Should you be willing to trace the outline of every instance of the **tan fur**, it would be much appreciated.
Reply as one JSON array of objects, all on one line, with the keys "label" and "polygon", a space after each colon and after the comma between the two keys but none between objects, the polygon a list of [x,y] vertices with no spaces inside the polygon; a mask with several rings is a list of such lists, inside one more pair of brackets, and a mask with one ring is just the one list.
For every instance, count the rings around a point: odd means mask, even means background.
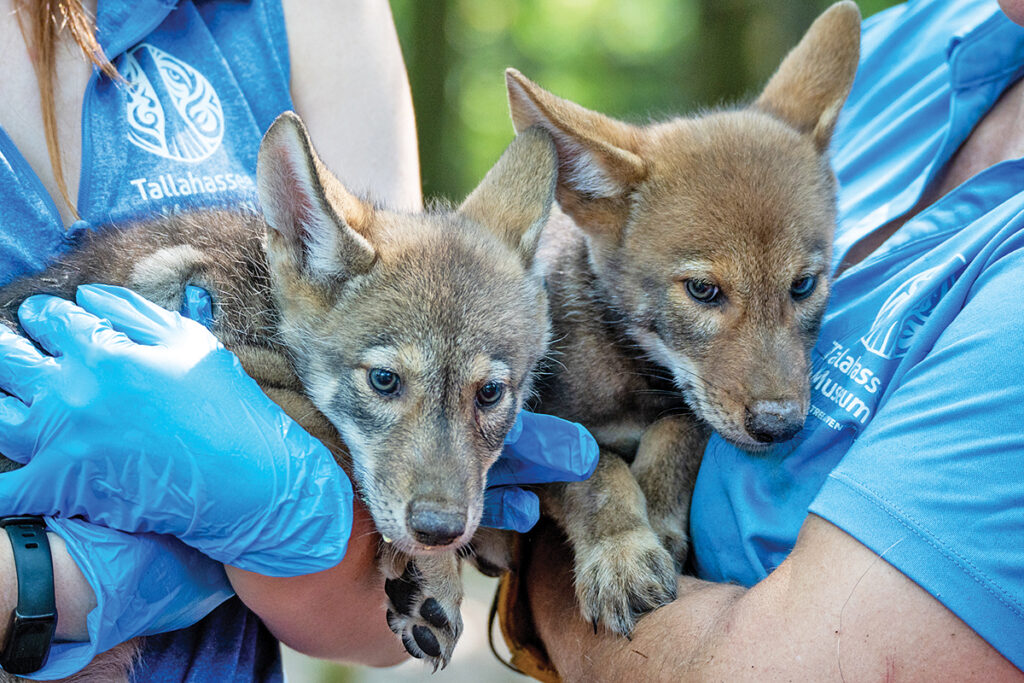
[{"label": "tan fur", "polygon": [[[113,648],[96,656],[86,669],[63,679],[55,679],[53,683],[118,683],[129,680],[130,671],[137,665],[143,638],[136,638]],[[0,671],[0,683],[32,683],[32,679],[24,678]]]},{"label": "tan fur", "polygon": [[[14,324],[17,305],[31,293],[44,292],[73,298],[76,285],[90,281],[127,285],[171,310],[180,310],[185,285],[199,285],[210,291],[214,307],[213,333],[240,358],[244,368],[284,410],[329,447],[349,473],[383,537],[380,566],[390,598],[388,622],[410,652],[437,665],[446,665],[461,631],[459,565],[481,518],[486,475],[532,386],[534,367],[546,352],[549,331],[547,300],[540,276],[532,272],[534,251],[554,197],[555,153],[548,134],[538,130],[519,135],[460,210],[403,215],[375,207],[350,194],[317,158],[301,120],[287,112],[275,121],[261,143],[256,179],[265,216],[229,211],[205,211],[89,233],[76,251],[43,273],[0,288],[0,317]],[[373,371],[383,369],[400,377],[400,390],[387,395],[372,386]],[[480,403],[480,389],[491,383],[503,388],[493,406]],[[92,680],[114,681],[118,678],[105,669]]]},{"label": "tan fur", "polygon": [[[585,617],[628,636],[640,615],[674,598],[675,576],[687,556],[689,495],[710,428],[741,447],[755,452],[793,435],[801,427],[809,405],[809,357],[826,303],[835,215],[835,183],[825,152],[839,111],[852,83],[858,58],[859,12],[853,2],[841,2],[823,13],[752,105],[637,127],[617,121],[551,95],[512,69],[506,72],[510,105],[516,129],[539,126],[551,133],[559,156],[558,203],[565,215],[553,217],[542,245],[553,315],[553,359],[540,389],[539,409],[584,423],[602,446],[600,467],[590,481],[549,487],[544,508],[560,520],[575,550],[576,596]],[[815,282],[805,297],[798,285]],[[712,293],[708,303],[697,300],[700,293]]]}]

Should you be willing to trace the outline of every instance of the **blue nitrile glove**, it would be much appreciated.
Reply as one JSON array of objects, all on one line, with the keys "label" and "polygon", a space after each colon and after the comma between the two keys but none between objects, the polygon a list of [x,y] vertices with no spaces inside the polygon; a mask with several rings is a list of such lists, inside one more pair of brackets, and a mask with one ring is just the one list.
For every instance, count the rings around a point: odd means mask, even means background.
[{"label": "blue nitrile glove", "polygon": [[54,642],[45,666],[27,677],[40,680],[64,678],[84,668],[96,655],[136,636],[165,632],[187,627],[199,621],[233,594],[222,565],[172,537],[154,534],[127,534],[78,519],[46,518],[48,529],[63,538],[69,552],[95,593],[97,605],[87,616],[88,642]]},{"label": "blue nitrile glove", "polygon": [[213,323],[212,305],[212,301],[208,292],[203,288],[191,285],[186,285],[180,314],[197,322],[210,329]]},{"label": "blue nitrile glove", "polygon": [[33,296],[18,311],[23,328],[52,356],[41,353],[25,339],[0,330],[0,388],[12,395],[0,398],[0,452],[27,465],[0,478],[0,514],[80,515],[91,521],[125,531],[171,534],[219,562],[271,576],[293,576],[331,568],[343,558],[351,528],[353,487],[328,450],[269,400],[232,355],[203,326],[163,309],[122,288],[96,285],[79,287],[76,305],[55,297]]},{"label": "blue nitrile glove", "polygon": [[593,474],[598,462],[598,445],[588,431],[579,424],[548,415],[521,411],[513,427],[505,438],[505,446],[501,456],[488,472],[483,517],[480,525],[523,532],[528,531],[539,520],[539,500],[533,492],[522,489],[518,485],[540,484],[553,482],[585,480]]}]

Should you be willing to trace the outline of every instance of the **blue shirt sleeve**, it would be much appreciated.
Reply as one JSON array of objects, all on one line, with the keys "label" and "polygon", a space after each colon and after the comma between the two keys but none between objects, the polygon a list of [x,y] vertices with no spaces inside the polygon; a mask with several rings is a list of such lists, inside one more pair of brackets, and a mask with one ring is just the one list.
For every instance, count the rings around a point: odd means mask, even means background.
[{"label": "blue shirt sleeve", "polygon": [[928,591],[1018,667],[1024,667],[1024,483],[1024,304],[1020,284],[1024,279],[1024,249],[1018,247],[995,260],[975,282],[961,310],[937,338],[930,352],[912,367],[829,477],[809,510],[839,526]]}]

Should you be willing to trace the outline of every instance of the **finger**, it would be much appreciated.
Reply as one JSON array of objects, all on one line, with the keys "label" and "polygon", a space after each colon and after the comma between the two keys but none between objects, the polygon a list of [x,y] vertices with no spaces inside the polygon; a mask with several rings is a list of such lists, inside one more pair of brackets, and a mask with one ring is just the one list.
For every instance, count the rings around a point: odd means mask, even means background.
[{"label": "finger", "polygon": [[29,340],[15,333],[5,326],[0,324],[0,390],[27,402],[34,393],[34,388],[42,374],[53,367],[53,359],[40,352]]},{"label": "finger", "polygon": [[78,349],[84,346],[102,346],[110,349],[126,345],[131,346],[132,342],[124,335],[112,329],[109,322],[98,317],[67,300],[47,295],[34,295],[25,300],[19,308],[19,318],[24,329],[44,350],[55,356],[60,356],[72,349]]},{"label": "finger", "polygon": [[140,295],[128,289],[114,286],[93,284],[79,286],[75,297],[81,307],[95,315],[108,320],[114,329],[125,334],[136,343],[150,345],[163,344],[177,331],[182,328],[183,320],[179,314],[171,312],[151,302]]},{"label": "finger", "polygon": [[588,478],[596,468],[599,450],[595,440],[581,425],[552,416],[523,411],[520,416],[523,425],[520,437],[513,443],[506,445],[501,457],[488,475],[489,485],[512,484],[545,483],[559,481],[576,481]]},{"label": "finger", "polygon": [[180,314],[201,324],[208,329],[212,328],[213,323],[212,302],[209,292],[199,286],[188,285],[185,289],[185,295]]},{"label": "finger", "polygon": [[524,532],[529,531],[538,521],[540,513],[539,498],[533,493],[514,486],[507,487],[489,488],[485,493],[484,511],[481,519],[481,526]]},{"label": "finger", "polygon": [[0,455],[4,456],[11,460],[22,463],[28,462],[32,454],[32,445],[35,441],[35,430],[32,423],[29,419],[29,408],[17,397],[0,395]]}]

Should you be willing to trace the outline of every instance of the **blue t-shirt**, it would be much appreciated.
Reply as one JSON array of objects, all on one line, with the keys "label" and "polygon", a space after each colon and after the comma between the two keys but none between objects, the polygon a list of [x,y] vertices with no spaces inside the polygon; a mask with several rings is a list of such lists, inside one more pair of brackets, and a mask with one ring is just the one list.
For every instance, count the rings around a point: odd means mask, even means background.
[{"label": "blue t-shirt", "polygon": [[[702,578],[752,585],[784,561],[809,510],[837,525],[927,590],[1019,668],[1024,664],[1024,260],[1024,160],[1011,160],[981,172],[908,221],[874,253],[838,276],[813,356],[811,409],[806,425],[796,438],[761,455],[748,454],[713,436],[706,450],[693,499],[691,525],[697,565]],[[1024,30],[1002,15],[994,0],[918,0],[884,12],[864,22],[862,63],[833,140],[833,160],[840,186],[835,265],[858,239],[909,210],[1000,95],[1024,73]]]},{"label": "blue t-shirt", "polygon": [[83,220],[66,231],[51,197],[6,134],[0,131],[0,284],[43,267],[68,246],[75,230],[123,223],[143,216],[201,206],[238,205],[256,206],[255,165],[261,135],[280,112],[291,108],[288,53],[282,8],[276,0],[231,1],[99,0],[97,12],[97,38],[125,81],[120,84],[94,70],[84,96],[82,120],[82,166],[77,208]]},{"label": "blue t-shirt", "polygon": [[[38,270],[71,245],[76,231],[121,223],[148,215],[202,206],[256,204],[255,165],[261,135],[279,113],[290,108],[288,51],[282,9],[278,0],[182,0],[98,0],[96,36],[126,82],[117,84],[95,70],[88,84],[83,104],[81,181],[76,205],[83,220],[66,230],[51,197],[7,135],[0,128],[0,285]],[[186,682],[283,681],[279,647],[262,623],[236,599],[230,599],[192,628],[147,638],[141,665],[134,672],[134,681]]]}]

